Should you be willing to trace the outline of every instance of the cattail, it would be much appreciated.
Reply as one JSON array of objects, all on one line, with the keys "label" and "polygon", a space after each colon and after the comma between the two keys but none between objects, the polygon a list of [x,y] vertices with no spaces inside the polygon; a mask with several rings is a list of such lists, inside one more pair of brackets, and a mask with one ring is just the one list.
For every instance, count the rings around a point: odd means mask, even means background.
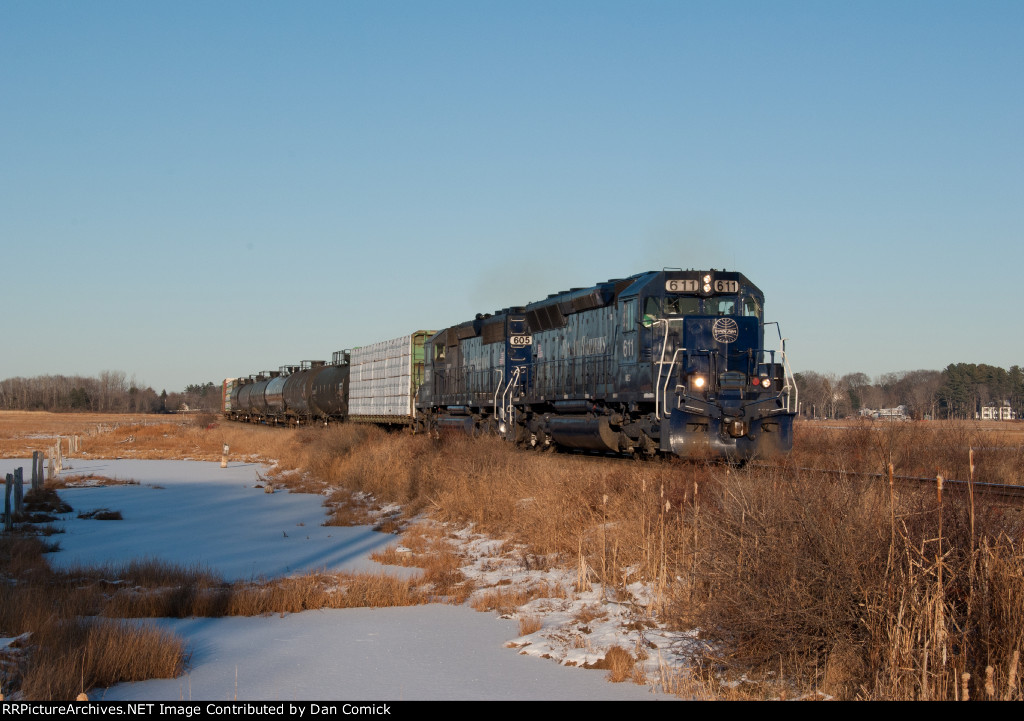
[{"label": "cattail", "polygon": [[1019,650],[1014,650],[1012,655],[1008,678],[1007,687],[1002,700],[1008,701],[1011,700],[1013,692],[1016,686],[1016,679],[1018,670],[1019,656]]}]

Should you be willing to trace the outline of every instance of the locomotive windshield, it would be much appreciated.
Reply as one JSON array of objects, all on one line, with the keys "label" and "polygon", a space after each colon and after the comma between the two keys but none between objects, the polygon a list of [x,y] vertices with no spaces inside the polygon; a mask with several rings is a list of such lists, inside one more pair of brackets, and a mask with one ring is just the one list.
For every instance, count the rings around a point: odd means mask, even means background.
[{"label": "locomotive windshield", "polygon": [[710,298],[705,300],[705,315],[735,315],[736,301],[736,296],[720,297]]},{"label": "locomotive windshield", "polygon": [[667,296],[662,298],[652,296],[647,298],[645,305],[645,317],[656,318],[667,316],[694,315],[701,314],[700,299],[696,297],[678,296]]},{"label": "locomotive windshield", "polygon": [[738,315],[761,318],[761,302],[756,296],[750,295],[736,296],[732,295],[703,298],[695,296],[677,295],[660,297],[652,296],[647,298],[644,305],[644,322],[648,323],[658,318],[692,315],[709,315],[713,316]]}]

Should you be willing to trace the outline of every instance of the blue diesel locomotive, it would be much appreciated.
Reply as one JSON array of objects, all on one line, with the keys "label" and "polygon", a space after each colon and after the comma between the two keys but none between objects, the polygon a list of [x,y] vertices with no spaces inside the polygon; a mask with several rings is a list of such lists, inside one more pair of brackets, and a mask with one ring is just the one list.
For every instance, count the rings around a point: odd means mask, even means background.
[{"label": "blue diesel locomotive", "polygon": [[519,444],[542,448],[555,447],[640,455],[713,456],[740,460],[790,451],[797,392],[780,332],[778,350],[766,349],[763,293],[739,272],[665,269],[562,292],[522,307],[507,308],[440,331],[416,331],[410,335],[335,354],[331,364],[311,361],[248,379],[226,379],[224,386],[224,416],[250,422],[292,425],[346,421],[408,426],[425,433],[453,427],[471,433],[493,432]]},{"label": "blue diesel locomotive", "polygon": [[786,358],[784,339],[777,350],[766,348],[763,292],[738,272],[665,269],[559,293],[529,305],[504,309],[437,332],[425,344],[424,380],[419,389],[417,426],[424,429],[461,428],[469,432],[492,431],[523,445],[649,455],[663,453],[686,457],[709,455],[742,460],[788,452],[792,446],[792,425],[796,410],[796,386]]}]

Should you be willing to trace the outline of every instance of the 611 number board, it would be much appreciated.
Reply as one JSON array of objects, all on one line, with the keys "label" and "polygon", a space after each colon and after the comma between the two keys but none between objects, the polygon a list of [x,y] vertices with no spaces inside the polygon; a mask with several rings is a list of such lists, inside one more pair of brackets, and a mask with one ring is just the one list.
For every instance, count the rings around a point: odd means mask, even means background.
[{"label": "611 number board", "polygon": [[[665,281],[665,291],[673,293],[696,293],[700,292],[700,281],[693,279],[677,279]],[[713,293],[736,293],[740,290],[738,281],[726,280],[715,280],[712,284]]]}]

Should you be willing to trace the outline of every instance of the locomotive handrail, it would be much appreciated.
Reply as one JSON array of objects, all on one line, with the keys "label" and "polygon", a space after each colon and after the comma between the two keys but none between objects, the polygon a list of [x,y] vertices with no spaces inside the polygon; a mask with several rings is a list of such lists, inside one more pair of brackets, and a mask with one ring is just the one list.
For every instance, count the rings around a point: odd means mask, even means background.
[{"label": "locomotive handrail", "polygon": [[499,374],[499,378],[493,397],[493,404],[494,412],[500,420],[504,420],[504,411],[503,407],[499,408],[497,400],[498,394],[501,390],[501,388],[504,378],[503,368],[495,368],[494,371]]},{"label": "locomotive handrail", "polygon": [[790,367],[785,347],[786,338],[780,338],[780,354],[784,371],[785,383],[782,390],[786,392],[786,402],[783,408],[788,412],[794,408],[798,408],[798,396],[799,390],[795,380],[795,376]]},{"label": "locomotive handrail", "polygon": [[[671,378],[671,369],[665,377],[664,390],[665,403],[663,404],[663,408],[667,410],[667,400],[668,388]],[[681,347],[676,349],[670,364],[670,368],[676,364],[678,356],[680,352],[686,353],[686,349]],[[658,395],[656,390],[656,418],[662,418],[657,413],[657,405]],[[671,417],[670,415],[666,415],[665,418]],[[659,367],[659,379],[660,377],[660,365]]]},{"label": "locomotive handrail", "polygon": [[[661,420],[662,416],[659,409],[661,380],[664,365],[666,364],[665,360],[665,354],[667,350],[667,342],[670,329],[670,323],[674,321],[681,323],[685,320],[681,318],[677,319],[662,318],[654,321],[654,326],[663,323],[665,326],[661,359],[657,361],[658,369],[658,375],[655,384],[655,417]],[[678,353],[679,349],[676,352],[673,356],[673,360],[669,363],[670,369],[666,377],[665,386],[665,401],[664,405],[667,406],[667,389],[668,383],[671,377],[671,368],[676,362],[675,357]]]},{"label": "locomotive handrail", "polygon": [[[513,372],[510,377],[509,382],[505,390],[502,394],[502,408],[503,416],[502,420],[512,423],[514,418],[514,407],[512,403],[512,389],[517,382],[521,373],[521,366],[515,366]],[[508,395],[508,417],[504,418],[505,406],[505,396]]]}]

